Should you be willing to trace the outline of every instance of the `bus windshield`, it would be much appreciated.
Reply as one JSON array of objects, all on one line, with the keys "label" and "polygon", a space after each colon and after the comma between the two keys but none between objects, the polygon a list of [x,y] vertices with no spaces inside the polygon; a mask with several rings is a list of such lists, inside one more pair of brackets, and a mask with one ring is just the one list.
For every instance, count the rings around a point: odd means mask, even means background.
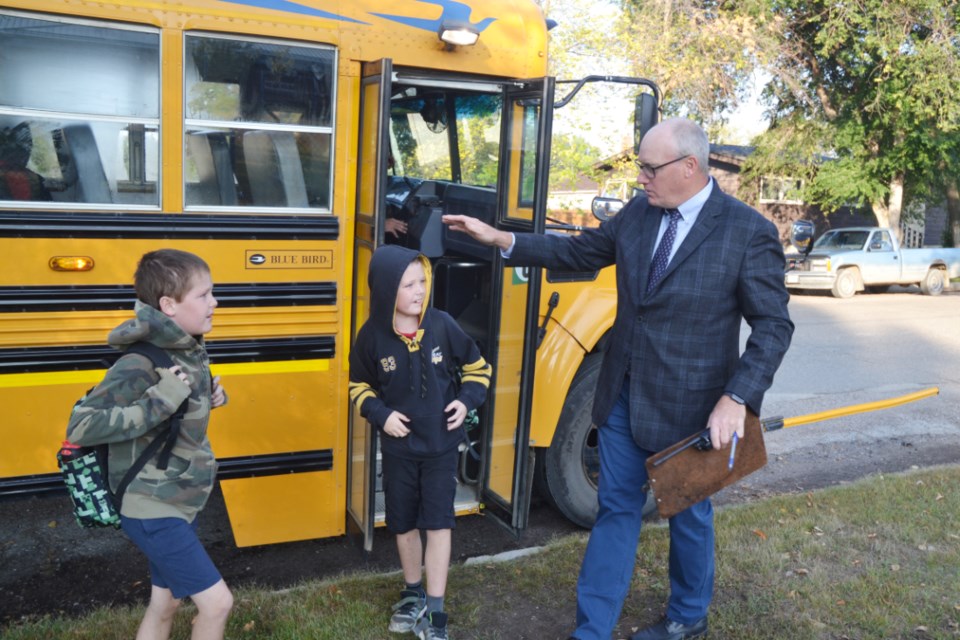
[{"label": "bus windshield", "polygon": [[440,216],[444,211],[462,213],[493,223],[496,213],[503,99],[501,94],[432,87],[396,85],[390,112],[387,199],[386,217],[404,222],[404,233],[386,237],[386,242],[400,242],[434,259],[454,250],[477,258],[487,254],[463,237],[449,236],[443,232]]},{"label": "bus windshield", "polygon": [[393,175],[432,180],[442,180],[479,186],[493,187],[497,180],[502,96],[409,87],[401,89],[400,96],[392,101],[390,127],[391,158],[390,167]]}]

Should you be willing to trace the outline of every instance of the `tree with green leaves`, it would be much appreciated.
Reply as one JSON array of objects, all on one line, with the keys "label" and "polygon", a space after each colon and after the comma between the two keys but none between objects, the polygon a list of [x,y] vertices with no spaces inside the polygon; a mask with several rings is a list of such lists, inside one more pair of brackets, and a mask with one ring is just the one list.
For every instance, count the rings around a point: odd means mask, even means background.
[{"label": "tree with green leaves", "polygon": [[550,32],[551,73],[560,77],[573,77],[591,74],[622,74],[650,78],[660,85],[664,98],[663,115],[689,115],[703,124],[711,133],[723,127],[725,115],[748,93],[750,74],[755,70],[758,33],[752,16],[736,13],[730,3],[720,0],[598,0],[592,3],[581,0],[540,0],[549,17],[558,19],[559,25]]},{"label": "tree with green leaves", "polygon": [[[748,79],[754,68],[755,37],[751,19],[733,14],[718,3],[690,0],[540,0],[546,15],[559,23],[550,33],[550,73],[563,80],[592,75],[626,75],[650,78],[660,86],[664,100],[663,113],[667,116],[688,114],[701,122],[713,137],[723,130],[726,111],[737,104],[748,89]],[[603,159],[617,166],[610,177],[619,182],[636,179],[636,168],[622,152],[632,147],[631,110],[636,87],[617,85],[586,85],[569,105],[558,111],[554,126],[555,140],[551,166],[551,188],[571,181],[568,170],[589,174],[588,167]],[[571,87],[558,83],[558,97]],[[583,140],[590,140],[590,148],[583,147]],[[569,130],[575,132],[559,142]],[[598,155],[584,156],[598,150]]]},{"label": "tree with green leaves", "polygon": [[[940,0],[732,0],[738,12],[752,19],[757,29],[758,54],[773,78],[765,91],[772,127],[755,141],[757,149],[745,166],[744,176],[787,175],[805,178],[803,197],[829,211],[851,203],[870,205],[881,225],[897,229],[906,204],[955,191],[960,172],[960,63],[959,4]],[[960,232],[957,215],[952,213],[955,235]]]},{"label": "tree with green leaves", "polygon": [[[545,11],[567,17],[551,35],[551,55],[556,76],[601,72],[641,75],[657,80],[664,92],[664,115],[690,115],[704,124],[713,139],[724,130],[724,115],[742,99],[755,68],[764,68],[772,78],[764,91],[772,127],[755,141],[756,151],[745,165],[744,184],[755,184],[761,176],[786,176],[804,179],[803,198],[829,212],[843,205],[870,205],[880,223],[898,229],[901,215],[911,204],[946,198],[951,224],[947,244],[960,244],[960,99],[960,31],[960,3],[938,0],[626,0],[587,3],[580,0],[542,0]],[[611,60],[619,58],[623,65],[610,68]]]}]

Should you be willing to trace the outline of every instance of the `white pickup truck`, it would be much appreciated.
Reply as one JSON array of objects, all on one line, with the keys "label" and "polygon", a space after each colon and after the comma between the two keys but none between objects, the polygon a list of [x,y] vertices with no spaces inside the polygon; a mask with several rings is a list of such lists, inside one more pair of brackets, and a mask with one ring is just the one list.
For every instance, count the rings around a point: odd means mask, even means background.
[{"label": "white pickup truck", "polygon": [[888,229],[873,227],[854,227],[833,229],[824,234],[811,245],[813,224],[794,223],[791,240],[801,254],[787,254],[786,287],[791,290],[828,290],[837,298],[848,298],[860,291],[883,292],[891,285],[918,285],[924,295],[939,295],[949,284],[951,278],[960,277],[960,248],[935,248],[901,249],[895,234]]}]

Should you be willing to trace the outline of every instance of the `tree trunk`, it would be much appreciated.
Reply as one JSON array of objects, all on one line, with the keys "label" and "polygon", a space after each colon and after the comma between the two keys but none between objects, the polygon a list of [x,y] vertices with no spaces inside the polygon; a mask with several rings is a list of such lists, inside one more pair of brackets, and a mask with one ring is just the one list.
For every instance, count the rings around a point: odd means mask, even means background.
[{"label": "tree trunk", "polygon": [[947,207],[948,217],[945,238],[939,239],[944,246],[949,246],[956,247],[960,246],[960,185],[956,182],[951,182],[947,188]]},{"label": "tree trunk", "polygon": [[889,194],[885,201],[880,201],[874,202],[872,207],[880,226],[890,228],[892,232],[896,235],[898,242],[902,242],[902,236],[900,225],[903,199],[904,177],[901,175],[891,178]]}]

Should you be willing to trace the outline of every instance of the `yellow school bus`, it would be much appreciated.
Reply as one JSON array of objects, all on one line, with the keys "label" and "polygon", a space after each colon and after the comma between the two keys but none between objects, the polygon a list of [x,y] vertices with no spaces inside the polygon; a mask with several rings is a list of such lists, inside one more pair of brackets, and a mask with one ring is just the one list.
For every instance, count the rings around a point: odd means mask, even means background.
[{"label": "yellow school bus", "polygon": [[[454,315],[494,367],[494,385],[462,452],[457,513],[487,511],[518,531],[525,526],[534,474],[556,505],[573,520],[589,526],[595,510],[596,457],[588,410],[605,337],[614,319],[613,273],[546,273],[509,269],[499,254],[443,227],[439,216],[449,211],[480,217],[505,230],[547,232],[545,201],[553,110],[574,95],[580,82],[558,101],[555,79],[547,76],[547,23],[538,6],[526,0],[0,0],[0,256],[8,266],[0,271],[0,425],[0,499],[62,490],[54,461],[73,402],[102,377],[114,356],[104,342],[108,331],[133,313],[132,273],[141,254],[169,246],[200,254],[210,264],[220,305],[206,345],[231,401],[213,414],[209,436],[221,465],[218,477],[238,546],[337,536],[356,529],[370,542],[373,528],[383,520],[375,434],[347,403],[347,362],[353,336],[368,314],[367,265],[375,246],[401,241],[430,257],[435,273],[434,305]],[[635,84],[648,113],[655,119],[658,89],[646,79],[606,79]],[[406,223],[406,233],[394,232],[392,220]]]}]

